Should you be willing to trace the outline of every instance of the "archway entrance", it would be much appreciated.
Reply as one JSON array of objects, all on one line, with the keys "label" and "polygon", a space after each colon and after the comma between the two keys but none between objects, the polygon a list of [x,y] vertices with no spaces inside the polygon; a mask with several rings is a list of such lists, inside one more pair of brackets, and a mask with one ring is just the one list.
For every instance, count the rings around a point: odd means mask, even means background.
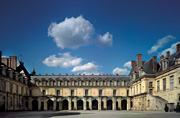
[{"label": "archway entrance", "polygon": [[68,101],[67,100],[63,100],[63,105],[62,103],[63,107],[63,110],[68,110]]},{"label": "archway entrance", "polygon": [[47,103],[48,103],[48,110],[53,110],[53,101],[49,99]]},{"label": "archway entrance", "polygon": [[44,110],[44,102],[42,100],[41,105],[41,110]]},{"label": "archway entrance", "polygon": [[107,103],[107,110],[112,110],[112,100],[108,100]]},{"label": "archway entrance", "polygon": [[71,110],[74,110],[74,102],[72,100],[71,105]]},{"label": "archway entrance", "polygon": [[123,110],[127,110],[127,100],[122,100],[121,103],[121,109]]},{"label": "archway entrance", "polygon": [[101,110],[104,110],[104,102],[102,100],[101,105]]},{"label": "archway entrance", "polygon": [[56,105],[56,110],[59,110],[59,102],[57,100]]},{"label": "archway entrance", "polygon": [[77,103],[77,110],[83,110],[83,101],[82,100],[78,100]]},{"label": "archway entrance", "polygon": [[37,100],[33,100],[32,103],[32,110],[38,110],[38,101]]},{"label": "archway entrance", "polygon": [[92,103],[92,110],[98,110],[98,101],[97,100],[93,100]]}]

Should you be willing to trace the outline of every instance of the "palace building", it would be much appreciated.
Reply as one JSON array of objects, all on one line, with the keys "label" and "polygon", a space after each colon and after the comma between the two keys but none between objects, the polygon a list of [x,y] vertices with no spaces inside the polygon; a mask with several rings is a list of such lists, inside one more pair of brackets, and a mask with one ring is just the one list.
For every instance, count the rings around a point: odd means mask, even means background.
[{"label": "palace building", "polygon": [[147,61],[142,61],[142,54],[137,54],[136,60],[131,60],[131,70],[128,76],[120,75],[103,74],[95,75],[87,75],[83,74],[75,75],[74,74],[70,75],[66,74],[67,75],[53,75],[55,74],[50,75],[46,74],[47,75],[36,74],[35,69],[30,75],[24,66],[23,62],[17,61],[15,56],[6,57],[2,57],[0,51],[0,60],[1,64],[0,71],[0,111],[15,110],[164,110],[165,103],[169,105],[170,110],[174,110],[180,101],[180,44],[177,44],[175,53],[171,54],[168,50],[165,56],[161,55],[159,63],[156,58],[158,57],[154,56]]}]

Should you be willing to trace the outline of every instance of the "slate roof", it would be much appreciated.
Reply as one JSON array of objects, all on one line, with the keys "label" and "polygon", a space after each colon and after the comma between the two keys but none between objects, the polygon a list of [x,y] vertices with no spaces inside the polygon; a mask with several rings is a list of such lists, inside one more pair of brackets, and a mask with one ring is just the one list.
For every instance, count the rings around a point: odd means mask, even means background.
[{"label": "slate roof", "polygon": [[115,79],[119,81],[122,80],[124,80],[128,82],[130,79],[130,77],[129,76],[115,75],[38,75],[36,76],[31,76],[32,81],[33,80],[36,79],[40,80],[43,79],[47,80],[51,79],[55,81],[57,79],[64,80],[62,79],[67,79],[69,81],[71,79],[77,80],[79,79],[83,80],[87,79],[90,80],[94,80],[98,81],[99,79],[106,80],[113,80]]}]

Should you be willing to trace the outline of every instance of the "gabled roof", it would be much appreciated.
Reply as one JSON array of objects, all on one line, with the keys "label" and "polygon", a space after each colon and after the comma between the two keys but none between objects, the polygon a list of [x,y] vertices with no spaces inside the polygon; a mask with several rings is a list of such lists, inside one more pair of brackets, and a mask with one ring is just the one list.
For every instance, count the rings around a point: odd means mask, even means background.
[{"label": "gabled roof", "polygon": [[24,66],[24,63],[22,62],[20,62],[20,64],[16,69],[17,72],[18,70],[19,74],[22,70],[26,76],[29,77],[29,73]]}]

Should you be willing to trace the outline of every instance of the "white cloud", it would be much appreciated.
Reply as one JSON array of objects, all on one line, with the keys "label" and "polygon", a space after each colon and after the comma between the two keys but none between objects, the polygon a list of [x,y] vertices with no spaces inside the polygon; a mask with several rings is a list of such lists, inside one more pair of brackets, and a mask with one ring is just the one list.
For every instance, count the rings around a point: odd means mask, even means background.
[{"label": "white cloud", "polygon": [[125,63],[124,66],[125,67],[127,67],[131,69],[131,61],[129,61]]},{"label": "white cloud", "polygon": [[179,42],[172,44],[170,48],[168,48],[163,51],[159,53],[158,52],[158,57],[160,57],[162,55],[166,56],[166,52],[169,51],[170,51],[170,54],[172,54],[176,52],[176,45],[179,43],[180,43],[180,42]]},{"label": "white cloud", "polygon": [[130,71],[126,70],[128,69],[124,69],[117,67],[111,72],[114,74],[124,75],[128,75]]},{"label": "white cloud", "polygon": [[99,72],[83,72],[82,74],[89,75],[93,75],[91,74],[98,75],[99,75]]},{"label": "white cloud", "polygon": [[57,57],[56,55],[51,55],[44,60],[43,63],[47,66],[51,67],[55,67],[59,66],[63,68],[67,68],[73,66],[79,65],[82,61],[82,58],[79,58],[71,56],[69,52],[64,53],[63,54],[61,53],[57,54],[61,57]]},{"label": "white cloud", "polygon": [[70,48],[74,49],[84,45],[91,44],[95,43],[96,45],[105,46],[111,46],[112,44],[112,38],[113,36],[108,32],[102,36],[102,35],[97,34],[98,36],[99,37],[96,39],[92,39],[93,37],[98,37],[97,36],[95,36],[95,29],[91,23],[87,20],[85,19],[81,16],[80,16],[76,18],[73,17],[69,18],[65,18],[65,20],[59,23],[51,23],[51,24],[48,29],[48,36],[55,38],[53,39],[58,47],[63,49],[66,48]]},{"label": "white cloud", "polygon": [[151,50],[148,50],[148,54],[150,54],[154,52],[158,52],[156,51],[160,48],[162,48],[170,41],[175,39],[177,38],[171,35],[168,35],[158,40],[158,42],[151,47]]},{"label": "white cloud", "polygon": [[106,33],[102,36],[103,35],[99,35],[97,41],[97,45],[104,46],[112,46],[113,38],[113,36],[108,32]]},{"label": "white cloud", "polygon": [[90,62],[88,63],[80,66],[76,66],[70,71],[74,72],[81,71],[85,71],[89,73],[93,72],[97,72],[95,71],[97,70],[99,66],[94,64],[95,63]]}]

